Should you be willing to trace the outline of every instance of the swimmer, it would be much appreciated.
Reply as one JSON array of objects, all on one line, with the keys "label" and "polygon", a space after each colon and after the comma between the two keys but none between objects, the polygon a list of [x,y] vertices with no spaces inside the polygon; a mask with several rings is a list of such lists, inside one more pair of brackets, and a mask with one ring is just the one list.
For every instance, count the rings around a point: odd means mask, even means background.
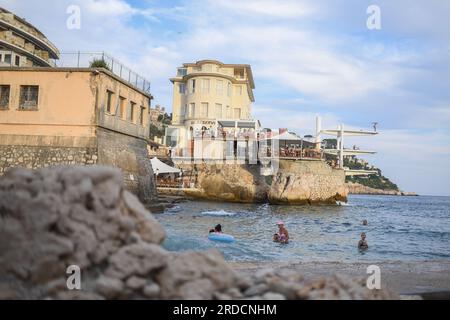
[{"label": "swimmer", "polygon": [[363,225],[366,226],[368,225],[368,222],[365,218],[362,222]]},{"label": "swimmer", "polygon": [[366,235],[365,233],[361,233],[361,238],[358,243],[358,249],[363,250],[369,249],[368,248],[368,244],[366,240]]},{"label": "swimmer", "polygon": [[284,222],[280,221],[277,224],[279,229],[278,233],[274,234],[273,237],[273,241],[281,243],[286,244],[289,242],[289,234],[287,230],[284,225]]},{"label": "swimmer", "polygon": [[211,233],[222,233],[222,228],[221,224],[217,224],[214,229],[212,229],[208,232]]}]

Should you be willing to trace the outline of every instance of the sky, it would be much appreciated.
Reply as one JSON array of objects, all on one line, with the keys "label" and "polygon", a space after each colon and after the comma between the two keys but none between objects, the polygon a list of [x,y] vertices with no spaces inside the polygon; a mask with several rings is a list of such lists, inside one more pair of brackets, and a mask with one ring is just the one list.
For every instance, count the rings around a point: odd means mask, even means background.
[{"label": "sky", "polygon": [[[370,129],[373,122],[378,122],[379,136],[348,139],[346,147],[358,146],[362,149],[375,150],[378,154],[365,157],[370,163],[378,167],[404,191],[412,191],[425,195],[450,195],[450,18],[450,1],[440,0],[322,0],[248,0],[244,1],[218,0],[181,0],[175,1],[137,0],[0,0],[0,5],[22,17],[36,26],[63,52],[79,51],[106,51],[152,82],[153,103],[172,108],[172,86],[169,80],[182,63],[214,58],[225,63],[243,63],[251,65],[256,85],[254,92],[253,117],[260,120],[263,127],[288,129],[302,135],[314,134],[315,116],[321,114],[324,128],[335,128],[343,122],[347,128]],[[380,8],[381,30],[370,30],[365,23],[370,16],[367,12],[368,5],[376,5]],[[67,29],[68,7],[74,5],[80,8],[80,29]]]}]

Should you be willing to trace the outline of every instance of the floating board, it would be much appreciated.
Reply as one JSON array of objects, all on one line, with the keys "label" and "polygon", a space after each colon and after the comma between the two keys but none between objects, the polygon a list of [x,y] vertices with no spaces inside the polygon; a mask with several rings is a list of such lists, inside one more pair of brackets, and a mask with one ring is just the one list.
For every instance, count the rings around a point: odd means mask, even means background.
[{"label": "floating board", "polygon": [[209,240],[223,242],[230,243],[235,241],[234,237],[230,235],[221,233],[210,232],[212,233],[209,233],[208,238]]}]

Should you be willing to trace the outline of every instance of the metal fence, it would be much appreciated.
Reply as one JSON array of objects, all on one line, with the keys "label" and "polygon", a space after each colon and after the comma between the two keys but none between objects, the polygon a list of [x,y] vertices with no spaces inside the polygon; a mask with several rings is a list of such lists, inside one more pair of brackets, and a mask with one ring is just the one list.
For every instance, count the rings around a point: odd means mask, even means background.
[{"label": "metal fence", "polygon": [[110,71],[122,79],[134,86],[150,94],[150,81],[141,76],[110,55],[104,52],[83,52],[80,51],[76,52],[62,52],[60,60],[55,60],[56,67],[90,67],[93,61],[104,61]]}]

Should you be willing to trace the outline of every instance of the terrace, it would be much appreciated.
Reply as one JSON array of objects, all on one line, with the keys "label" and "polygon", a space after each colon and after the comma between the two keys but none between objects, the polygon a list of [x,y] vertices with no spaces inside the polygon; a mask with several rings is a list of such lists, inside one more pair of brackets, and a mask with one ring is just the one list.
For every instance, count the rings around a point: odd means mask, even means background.
[{"label": "terrace", "polygon": [[55,65],[58,67],[71,67],[82,68],[91,67],[93,61],[100,61],[104,62],[106,68],[111,72],[129,84],[149,94],[150,94],[150,81],[148,80],[129,68],[117,59],[104,52],[84,52],[78,51],[76,52],[62,52],[60,60],[55,60]]}]

